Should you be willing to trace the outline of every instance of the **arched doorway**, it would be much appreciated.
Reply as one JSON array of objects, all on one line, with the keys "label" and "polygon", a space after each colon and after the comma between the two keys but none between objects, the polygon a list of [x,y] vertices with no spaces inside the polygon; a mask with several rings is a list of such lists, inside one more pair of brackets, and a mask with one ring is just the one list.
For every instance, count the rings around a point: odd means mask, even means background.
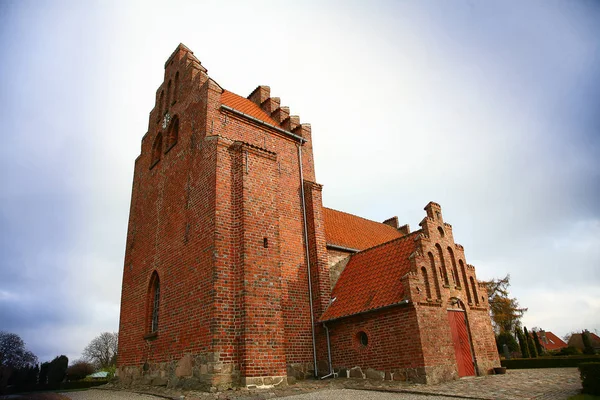
[{"label": "arched doorway", "polygon": [[459,298],[452,298],[450,302],[450,308],[448,308],[448,319],[457,362],[457,366],[459,377],[470,376],[475,375],[474,357],[473,356],[469,332],[467,326],[466,314],[464,310],[464,304]]}]

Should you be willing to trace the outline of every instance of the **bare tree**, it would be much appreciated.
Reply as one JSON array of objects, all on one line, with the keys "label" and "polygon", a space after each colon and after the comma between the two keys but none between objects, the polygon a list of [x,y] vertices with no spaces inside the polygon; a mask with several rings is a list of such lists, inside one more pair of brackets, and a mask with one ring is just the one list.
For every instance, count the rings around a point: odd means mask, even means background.
[{"label": "bare tree", "polygon": [[86,347],[82,353],[83,357],[101,369],[116,365],[116,358],[118,346],[118,333],[103,332],[97,337],[92,340]]},{"label": "bare tree", "polygon": [[30,351],[25,348],[25,343],[17,334],[0,331],[0,366],[16,368],[21,368],[35,365],[37,362],[37,357]]}]

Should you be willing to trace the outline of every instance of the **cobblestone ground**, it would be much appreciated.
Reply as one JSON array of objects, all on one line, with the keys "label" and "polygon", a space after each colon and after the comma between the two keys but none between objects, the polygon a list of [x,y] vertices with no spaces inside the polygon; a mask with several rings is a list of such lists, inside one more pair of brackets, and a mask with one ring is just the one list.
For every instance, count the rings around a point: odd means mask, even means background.
[{"label": "cobblestone ground", "polygon": [[494,400],[565,400],[581,391],[581,385],[578,370],[574,368],[558,368],[551,369],[508,370],[507,374],[468,378],[436,385],[424,385],[340,378],[322,381],[306,380],[286,387],[263,390],[253,390],[241,389],[212,393],[188,391],[179,391],[174,389],[141,387],[136,389],[115,391],[115,387],[108,386],[83,392],[74,392],[61,394],[72,400],[146,400],[162,398],[180,400],[182,395],[184,400],[258,400],[284,397],[296,400],[318,400],[322,399],[353,400],[361,399],[372,400],[437,400],[454,398]]},{"label": "cobblestone ground", "polygon": [[135,393],[131,392],[118,391],[98,390],[91,389],[91,390],[75,392],[63,393],[62,395],[71,400],[159,400],[160,398],[155,396]]},{"label": "cobblestone ground", "polygon": [[[562,400],[579,393],[581,389],[581,382],[577,368],[552,368],[545,369],[508,370],[505,375],[490,375],[481,377],[465,378],[456,381],[433,385],[410,385],[385,388],[394,391],[409,391],[419,393],[436,394],[458,396],[465,398],[497,400],[519,400],[524,399],[547,400]],[[384,388],[366,387],[364,389],[379,390]]]}]

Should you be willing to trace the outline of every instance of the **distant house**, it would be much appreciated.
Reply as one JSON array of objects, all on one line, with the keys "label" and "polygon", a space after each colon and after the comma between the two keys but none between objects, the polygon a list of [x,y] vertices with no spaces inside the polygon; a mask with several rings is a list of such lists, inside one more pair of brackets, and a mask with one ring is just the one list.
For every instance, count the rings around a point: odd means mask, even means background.
[{"label": "distant house", "polygon": [[541,346],[547,351],[554,351],[559,350],[568,346],[565,342],[553,333],[548,331],[541,330],[536,332],[538,336]]},{"label": "distant house", "polygon": [[98,372],[88,375],[87,378],[90,378],[96,380],[103,380],[108,378],[109,373],[105,371],[102,371]]},{"label": "distant house", "polygon": [[[572,334],[568,342],[568,347],[575,347],[583,351],[584,349],[583,338],[581,332],[576,334]],[[591,332],[586,332],[589,334],[592,347],[593,347],[596,352],[600,352],[600,338],[596,334]]]}]

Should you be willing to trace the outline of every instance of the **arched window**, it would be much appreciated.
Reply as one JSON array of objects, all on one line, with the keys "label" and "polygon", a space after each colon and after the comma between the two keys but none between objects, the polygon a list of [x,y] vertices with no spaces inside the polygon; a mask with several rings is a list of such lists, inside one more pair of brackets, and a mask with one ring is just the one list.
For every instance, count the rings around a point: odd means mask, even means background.
[{"label": "arched window", "polygon": [[162,149],[162,134],[158,133],[153,144],[152,149],[152,156],[151,161],[150,168],[154,167],[160,160]]},{"label": "arched window", "polygon": [[150,282],[148,293],[147,305],[148,313],[148,325],[147,323],[149,333],[155,333],[158,331],[159,317],[160,295],[160,284],[159,277],[156,271],[152,275]]},{"label": "arched window", "polygon": [[461,286],[460,281],[460,279],[453,251],[450,246],[449,248],[448,246],[448,251],[449,255],[452,265],[453,281],[454,279],[455,286]]},{"label": "arched window", "polygon": [[165,151],[165,153],[171,149],[176,143],[178,139],[179,125],[179,121],[178,116],[174,116],[169,127],[169,129],[167,139],[167,145]]},{"label": "arched window", "polygon": [[166,106],[166,110],[168,110],[171,104],[171,92],[172,82],[173,81],[169,80],[167,88]]},{"label": "arched window", "polygon": [[475,281],[473,277],[469,277],[470,281],[474,299],[476,304],[478,305],[479,303],[478,295],[477,292],[476,285]]},{"label": "arched window", "polygon": [[468,302],[470,305],[472,302],[470,291],[468,283],[465,269],[464,264],[461,259],[460,261],[459,259],[459,263],[465,288]]},{"label": "arched window", "polygon": [[430,266],[432,271],[434,283],[435,291],[436,289],[436,294],[438,299],[441,299],[441,294],[438,277],[433,254],[430,251],[428,254],[430,262]]},{"label": "arched window", "polygon": [[441,237],[444,237],[445,235],[444,231],[442,227],[438,227],[438,230]]},{"label": "arched window", "polygon": [[431,299],[431,291],[429,282],[428,277],[427,271],[425,267],[422,267],[421,270],[422,276],[425,286],[427,299]]},{"label": "arched window", "polygon": [[179,72],[177,72],[175,76],[174,88],[172,104],[173,104],[177,101],[178,97],[179,85]]},{"label": "arched window", "polygon": [[449,282],[448,275],[446,267],[442,249],[440,245],[436,243],[436,247],[438,251],[438,255],[440,259],[443,276],[444,282],[445,285],[449,286]]}]

